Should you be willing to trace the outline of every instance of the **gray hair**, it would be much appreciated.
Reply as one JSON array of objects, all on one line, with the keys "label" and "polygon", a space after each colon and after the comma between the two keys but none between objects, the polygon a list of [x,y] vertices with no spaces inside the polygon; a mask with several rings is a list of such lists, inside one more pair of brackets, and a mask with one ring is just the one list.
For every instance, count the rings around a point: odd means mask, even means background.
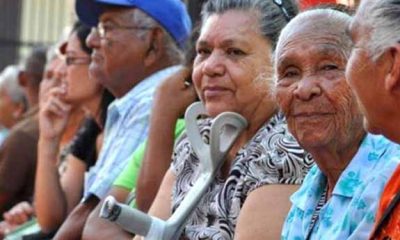
[{"label": "gray hair", "polygon": [[370,37],[367,46],[370,52],[372,59],[376,60],[386,49],[392,46],[400,41],[400,0],[381,0],[377,1],[368,1],[368,6],[364,5],[367,3],[361,3],[362,7],[368,8],[368,16],[363,17],[362,21],[369,27],[371,28]]},{"label": "gray hair", "polygon": [[25,60],[23,64],[23,71],[27,72],[28,73],[32,76],[32,81],[33,85],[39,87],[41,80],[42,80],[46,62],[46,54],[47,48],[43,46],[37,46],[39,47],[35,47]]},{"label": "gray hair", "polygon": [[[135,10],[132,17],[132,21],[137,24],[141,26],[143,26],[151,28],[159,27],[163,32],[164,37],[163,42],[164,47],[166,50],[166,54],[169,59],[174,63],[179,64],[177,63],[182,63],[184,57],[182,52],[175,41],[167,31],[155,20],[150,16],[141,10],[139,9],[135,9]],[[137,30],[138,37],[143,38],[146,34],[146,30],[139,30],[138,32]]]},{"label": "gray hair", "polygon": [[[293,0],[211,0],[203,5],[202,13],[202,23],[204,23],[211,15],[216,14],[220,15],[230,10],[249,11],[255,11],[259,21],[259,27],[260,33],[268,39],[272,45],[272,49],[275,49],[276,43],[282,28],[288,23],[288,21],[298,13],[298,8]],[[282,7],[277,5],[281,2]]]},{"label": "gray hair", "polygon": [[16,65],[9,65],[11,66],[8,66],[1,72],[0,77],[0,88],[6,91],[6,92],[14,103],[24,103],[25,105],[25,96],[24,92],[22,88],[19,84],[19,80],[18,79],[20,71],[19,67]]},{"label": "gray hair", "polygon": [[[281,46],[293,33],[298,31],[299,27],[303,28],[307,28],[312,27],[314,33],[319,34],[321,31],[321,34],[328,32],[338,37],[340,42],[339,46],[341,46],[347,58],[349,57],[352,49],[352,42],[350,36],[346,32],[346,28],[351,21],[352,17],[346,13],[337,10],[329,9],[313,9],[303,12],[298,15],[290,22],[287,25],[282,31],[277,44],[277,48],[278,50]],[[318,21],[314,19],[319,16]]]}]

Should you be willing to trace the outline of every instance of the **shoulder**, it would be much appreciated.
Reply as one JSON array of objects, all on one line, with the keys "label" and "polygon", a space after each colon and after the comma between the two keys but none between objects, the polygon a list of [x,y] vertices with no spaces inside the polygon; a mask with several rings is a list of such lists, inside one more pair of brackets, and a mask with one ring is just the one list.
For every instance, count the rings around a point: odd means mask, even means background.
[{"label": "shoulder", "polygon": [[30,117],[23,120],[15,125],[11,130],[9,134],[9,136],[22,136],[31,138],[36,139],[38,138],[39,132],[38,120],[37,115]]},{"label": "shoulder", "polygon": [[262,127],[251,141],[246,147],[244,155],[248,164],[249,172],[259,181],[255,187],[261,186],[265,184],[271,184],[275,183],[284,184],[301,184],[305,176],[314,163],[312,156],[303,149],[300,146],[293,136],[290,133],[287,127],[286,121],[282,115],[278,113],[268,122]]},{"label": "shoulder", "polygon": [[[172,170],[175,175],[179,175],[180,173],[184,171],[185,166],[192,168],[196,168],[198,165],[198,159],[192,148],[191,143],[186,133],[187,132],[183,132],[181,136],[176,140],[175,146],[173,154]],[[211,119],[203,119],[198,121],[199,130],[205,144],[209,144],[209,139],[211,124],[212,123]]]}]

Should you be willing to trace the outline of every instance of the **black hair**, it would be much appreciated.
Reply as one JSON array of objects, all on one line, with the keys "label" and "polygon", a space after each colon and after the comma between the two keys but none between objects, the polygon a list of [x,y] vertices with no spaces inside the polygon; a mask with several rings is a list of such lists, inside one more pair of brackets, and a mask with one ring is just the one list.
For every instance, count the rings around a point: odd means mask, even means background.
[{"label": "black hair", "polygon": [[79,21],[77,21],[73,26],[72,31],[71,29],[71,34],[76,33],[82,49],[85,52],[89,55],[92,53],[92,49],[87,46],[86,43],[86,39],[89,35],[91,31],[91,28],[83,23]]},{"label": "black hair", "polygon": [[106,89],[104,89],[101,100],[100,105],[100,113],[99,111],[100,117],[100,123],[102,128],[104,128],[107,117],[107,110],[109,105],[113,102],[115,98],[111,93],[111,92]]}]

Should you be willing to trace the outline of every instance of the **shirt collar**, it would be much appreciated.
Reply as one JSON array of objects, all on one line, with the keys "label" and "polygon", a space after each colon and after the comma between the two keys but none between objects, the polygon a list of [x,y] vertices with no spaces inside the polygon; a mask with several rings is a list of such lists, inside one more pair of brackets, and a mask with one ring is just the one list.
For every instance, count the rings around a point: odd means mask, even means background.
[{"label": "shirt collar", "polygon": [[374,168],[378,161],[382,156],[385,152],[390,142],[382,136],[376,135],[367,134],[364,138],[357,152],[350,163],[342,173],[333,191],[333,195],[338,195],[346,197],[353,197],[354,194],[358,186],[362,183],[361,181],[368,178],[371,172],[369,170]]},{"label": "shirt collar", "polygon": [[[340,176],[338,181],[333,191],[333,195],[352,198],[361,181],[359,179],[366,179],[368,174],[370,174],[369,170],[375,166],[386,150],[390,141],[381,136],[367,134],[364,138],[357,152],[349,164]],[[309,172],[306,177],[304,183],[297,192],[294,193],[290,198],[293,205],[304,211],[310,207],[314,208],[316,205],[326,185],[326,178],[316,164]]]},{"label": "shirt collar", "polygon": [[113,101],[109,108],[110,109],[116,109],[120,115],[124,115],[125,112],[129,110],[129,106],[131,106],[133,102],[137,102],[143,95],[145,93],[150,89],[154,89],[154,86],[158,85],[159,82],[167,77],[168,77],[180,69],[181,67],[180,65],[176,65],[158,71],[149,76],[141,81],[122,97]]}]

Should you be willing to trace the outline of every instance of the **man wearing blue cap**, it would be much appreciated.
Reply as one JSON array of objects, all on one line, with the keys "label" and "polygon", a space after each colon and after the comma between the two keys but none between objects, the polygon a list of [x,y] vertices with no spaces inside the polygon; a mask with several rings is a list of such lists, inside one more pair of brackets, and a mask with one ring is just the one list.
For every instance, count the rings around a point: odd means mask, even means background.
[{"label": "man wearing blue cap", "polygon": [[77,14],[81,21],[93,27],[92,33],[88,36],[87,43],[89,47],[93,49],[90,71],[91,76],[113,93],[117,99],[109,106],[105,129],[105,136],[102,148],[95,166],[89,172],[85,181],[84,197],[81,203],[75,207],[56,235],[55,239],[80,239],[87,217],[97,205],[106,195],[116,177],[125,167],[133,152],[147,137],[149,117],[153,95],[156,86],[164,79],[177,71],[182,58],[181,50],[190,33],[191,27],[190,19],[184,4],[179,0],[76,0],[76,7]]}]

